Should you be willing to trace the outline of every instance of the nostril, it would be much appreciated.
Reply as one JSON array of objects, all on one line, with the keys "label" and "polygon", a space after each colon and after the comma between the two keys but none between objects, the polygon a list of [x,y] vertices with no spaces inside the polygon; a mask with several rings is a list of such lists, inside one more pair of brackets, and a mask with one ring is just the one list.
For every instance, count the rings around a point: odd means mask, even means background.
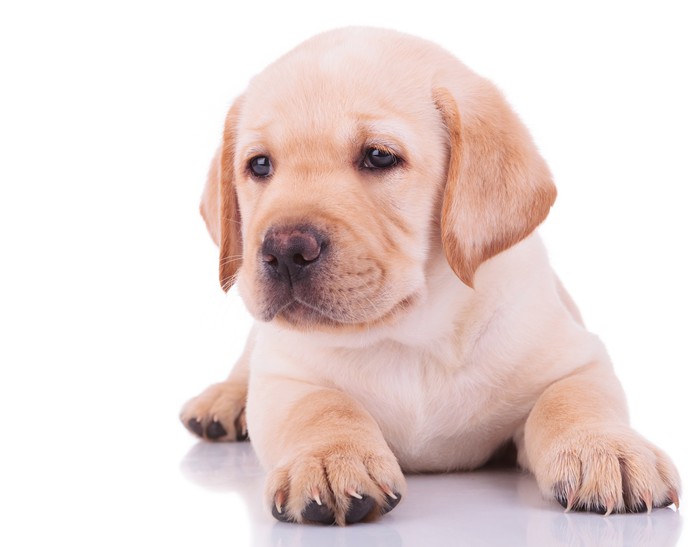
[{"label": "nostril", "polygon": [[317,255],[309,259],[305,258],[302,254],[298,253],[293,256],[292,260],[293,260],[294,264],[301,266],[305,266],[310,263],[314,261],[319,256]]},{"label": "nostril", "polygon": [[276,268],[278,263],[278,259],[273,255],[269,254],[263,256],[263,261],[275,268]]}]

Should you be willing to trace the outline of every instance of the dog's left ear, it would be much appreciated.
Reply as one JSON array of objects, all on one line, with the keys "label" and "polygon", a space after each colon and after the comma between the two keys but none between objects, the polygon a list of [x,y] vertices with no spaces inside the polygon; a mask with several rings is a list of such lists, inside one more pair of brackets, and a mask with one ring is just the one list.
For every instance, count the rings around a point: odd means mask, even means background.
[{"label": "dog's left ear", "polygon": [[441,218],[441,234],[445,255],[452,269],[465,284],[472,287],[476,270],[481,263],[525,238],[545,219],[556,197],[556,191],[548,167],[537,151],[530,135],[500,93],[492,84],[473,75],[474,79],[459,99],[446,87],[435,88],[433,98],[448,131],[450,151],[446,185],[444,191]]}]

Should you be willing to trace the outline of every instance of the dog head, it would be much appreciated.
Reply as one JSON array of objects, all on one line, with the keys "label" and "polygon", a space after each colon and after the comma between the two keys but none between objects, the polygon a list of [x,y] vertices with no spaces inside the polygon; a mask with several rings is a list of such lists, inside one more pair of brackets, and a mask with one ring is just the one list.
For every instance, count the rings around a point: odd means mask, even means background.
[{"label": "dog head", "polygon": [[478,265],[528,236],[546,216],[557,194],[548,170],[526,130],[496,88],[436,45],[398,33],[374,29],[349,28],[322,34],[300,45],[252,80],[247,91],[232,105],[226,120],[222,143],[213,162],[200,208],[212,236],[220,247],[220,281],[225,291],[236,281],[247,307],[256,318],[302,329],[361,329],[391,321],[410,310],[413,303],[424,297],[429,263],[445,259],[465,285],[473,286]]}]

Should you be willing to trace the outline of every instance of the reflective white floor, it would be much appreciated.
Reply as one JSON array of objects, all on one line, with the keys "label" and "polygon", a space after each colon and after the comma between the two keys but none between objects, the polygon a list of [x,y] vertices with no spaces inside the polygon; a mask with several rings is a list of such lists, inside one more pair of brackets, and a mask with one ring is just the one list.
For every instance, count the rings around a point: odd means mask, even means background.
[{"label": "reflective white floor", "polygon": [[[513,546],[676,546],[682,531],[682,515],[672,509],[655,510],[653,514],[600,516],[587,514],[565,514],[560,505],[543,501],[532,477],[514,470],[487,470],[468,473],[408,477],[409,493],[396,509],[376,523],[354,525],[345,528],[287,524],[274,521],[261,502],[263,475],[249,443],[215,445],[197,442],[183,457],[180,470],[188,480],[209,493],[213,502],[240,512],[245,530],[239,529],[229,544],[239,546],[337,546],[354,545],[392,547],[397,546],[456,545]],[[229,525],[222,529],[222,538],[232,529]]]},{"label": "reflective white floor", "polygon": [[681,466],[686,485],[679,512],[669,508],[655,510],[650,514],[604,516],[578,513],[565,514],[560,505],[543,501],[532,477],[514,470],[485,470],[468,473],[408,476],[408,493],[394,510],[375,523],[339,527],[289,524],[276,521],[262,502],[264,475],[249,443],[213,444],[199,442],[185,431],[166,407],[154,412],[152,419],[137,422],[146,408],[138,403],[134,412],[100,422],[100,413],[86,419],[75,432],[66,430],[46,439],[6,439],[0,452],[0,546],[76,545],[85,546],[281,547],[348,546],[378,547],[419,546],[558,546],[663,547],[700,545],[695,495],[697,482],[690,466]]}]

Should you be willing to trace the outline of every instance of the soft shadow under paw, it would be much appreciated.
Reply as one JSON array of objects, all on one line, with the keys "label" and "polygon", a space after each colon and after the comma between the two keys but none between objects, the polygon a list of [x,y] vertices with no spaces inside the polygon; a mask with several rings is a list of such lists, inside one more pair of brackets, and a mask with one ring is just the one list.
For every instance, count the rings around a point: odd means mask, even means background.
[{"label": "soft shadow under paw", "polygon": [[189,481],[209,490],[222,491],[235,491],[248,488],[251,483],[256,482],[265,476],[250,443],[217,443],[199,442],[192,447],[181,461],[180,468],[181,472]]}]

